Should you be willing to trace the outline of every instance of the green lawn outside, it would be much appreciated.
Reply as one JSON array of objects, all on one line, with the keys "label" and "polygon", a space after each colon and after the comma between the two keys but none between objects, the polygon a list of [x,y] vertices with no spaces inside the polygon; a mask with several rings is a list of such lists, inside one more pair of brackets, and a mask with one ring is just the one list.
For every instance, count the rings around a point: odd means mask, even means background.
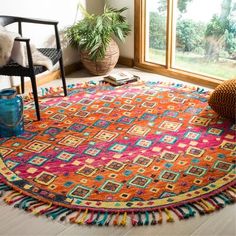
[{"label": "green lawn outside", "polygon": [[[175,65],[176,65],[174,68],[182,69],[186,71],[190,71],[195,73],[200,74],[208,75],[214,77],[219,77],[223,80],[231,79],[236,77],[236,61],[230,60],[220,60],[219,62],[211,63],[205,62],[203,56],[180,52],[176,52]],[[163,63],[165,60],[165,51],[163,50],[159,50],[150,48],[149,53],[149,60],[156,63]]]}]

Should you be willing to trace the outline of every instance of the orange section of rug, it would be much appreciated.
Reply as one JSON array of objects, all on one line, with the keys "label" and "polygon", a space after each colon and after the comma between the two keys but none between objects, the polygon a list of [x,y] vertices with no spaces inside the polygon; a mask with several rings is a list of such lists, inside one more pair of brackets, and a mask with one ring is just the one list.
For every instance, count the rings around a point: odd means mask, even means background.
[{"label": "orange section of rug", "polygon": [[170,84],[147,82],[140,82],[119,87],[114,87],[93,84],[69,86],[70,93],[68,97],[59,97],[60,89],[48,89],[42,91],[44,96],[40,103],[42,118],[40,122],[34,121],[34,111],[33,104],[30,100],[25,103],[25,134],[12,138],[0,138],[0,182],[0,190],[11,191],[4,198],[6,202],[40,215],[44,214],[54,219],[60,216],[63,220],[68,219],[72,222],[79,224],[116,225],[125,225],[129,213],[132,225],[153,224],[162,222],[162,214],[166,215],[167,221],[172,223],[174,214],[180,219],[188,218],[195,215],[196,211],[200,214],[209,213],[235,201],[235,161],[236,151],[235,134],[236,126],[231,121],[221,118],[209,107],[207,102],[208,92],[192,87],[188,87],[178,84]]}]

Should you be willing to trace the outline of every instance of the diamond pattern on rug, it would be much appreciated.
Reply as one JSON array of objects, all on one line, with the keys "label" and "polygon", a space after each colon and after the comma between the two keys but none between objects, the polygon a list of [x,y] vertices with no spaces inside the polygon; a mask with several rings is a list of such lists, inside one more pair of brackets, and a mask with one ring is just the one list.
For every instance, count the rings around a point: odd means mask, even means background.
[{"label": "diamond pattern on rug", "polygon": [[[105,212],[114,212],[118,214],[126,212],[155,212],[159,210],[167,212],[174,209],[181,212],[180,206],[186,208],[195,202],[210,198],[209,203],[215,205],[210,200],[218,194],[235,185],[235,175],[234,171],[236,152],[235,134],[236,126],[230,121],[219,117],[207,104],[207,98],[208,94],[191,88],[164,84],[139,82],[141,83],[127,85],[117,88],[106,86],[87,86],[70,89],[70,95],[66,98],[58,96],[41,100],[43,120],[34,123],[34,110],[31,105],[26,106],[25,134],[10,139],[0,138],[0,182],[8,184],[17,190],[38,200],[52,203],[68,209],[96,212],[104,215],[104,223],[107,218]],[[222,195],[222,199],[230,199],[229,192]],[[203,205],[199,204],[206,211],[210,205]],[[99,222],[94,219],[95,224]]]}]

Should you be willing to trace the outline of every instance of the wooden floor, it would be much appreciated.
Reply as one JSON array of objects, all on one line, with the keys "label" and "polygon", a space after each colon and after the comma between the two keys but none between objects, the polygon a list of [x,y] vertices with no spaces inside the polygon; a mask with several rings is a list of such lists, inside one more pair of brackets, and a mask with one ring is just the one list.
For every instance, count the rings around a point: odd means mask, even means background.
[{"label": "wooden floor", "polygon": [[[45,236],[49,235],[66,236],[74,235],[79,236],[140,236],[144,235],[153,236],[173,236],[220,236],[236,236],[236,205],[227,206],[221,210],[205,216],[201,216],[197,215],[192,219],[180,221],[176,219],[175,223],[164,223],[161,225],[151,226],[133,227],[129,225],[125,227],[114,227],[112,226],[108,227],[88,226],[72,225],[67,222],[54,221],[50,220],[43,216],[38,217],[7,205],[0,199],[0,235],[8,236],[12,235],[17,236],[32,236],[36,235]],[[102,77],[90,77],[84,70],[70,75],[67,79],[67,84],[83,81],[96,80],[100,80]],[[177,81],[165,77],[140,71],[133,69],[126,69],[146,80],[161,80],[166,81],[166,80],[179,83],[184,83]],[[60,81],[53,81],[46,85],[46,87],[55,86],[61,86]],[[117,68],[116,70],[123,70],[125,68]]]}]

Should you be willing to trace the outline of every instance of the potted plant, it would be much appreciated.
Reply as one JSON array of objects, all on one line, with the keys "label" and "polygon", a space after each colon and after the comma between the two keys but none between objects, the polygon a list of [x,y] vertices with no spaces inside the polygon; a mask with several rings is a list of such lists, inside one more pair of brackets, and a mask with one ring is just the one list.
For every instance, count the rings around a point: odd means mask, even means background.
[{"label": "potted plant", "polygon": [[84,16],[82,20],[76,22],[72,25],[66,29],[65,33],[66,37],[69,41],[72,46],[80,49],[81,60],[85,68],[87,68],[89,72],[95,75],[105,75],[114,68],[118,60],[119,56],[119,49],[117,44],[112,38],[117,38],[123,42],[130,31],[130,27],[126,20],[126,17],[122,16],[122,13],[127,9],[126,7],[119,9],[109,7],[105,5],[103,13],[99,15],[89,14],[80,4],[80,8]]}]

